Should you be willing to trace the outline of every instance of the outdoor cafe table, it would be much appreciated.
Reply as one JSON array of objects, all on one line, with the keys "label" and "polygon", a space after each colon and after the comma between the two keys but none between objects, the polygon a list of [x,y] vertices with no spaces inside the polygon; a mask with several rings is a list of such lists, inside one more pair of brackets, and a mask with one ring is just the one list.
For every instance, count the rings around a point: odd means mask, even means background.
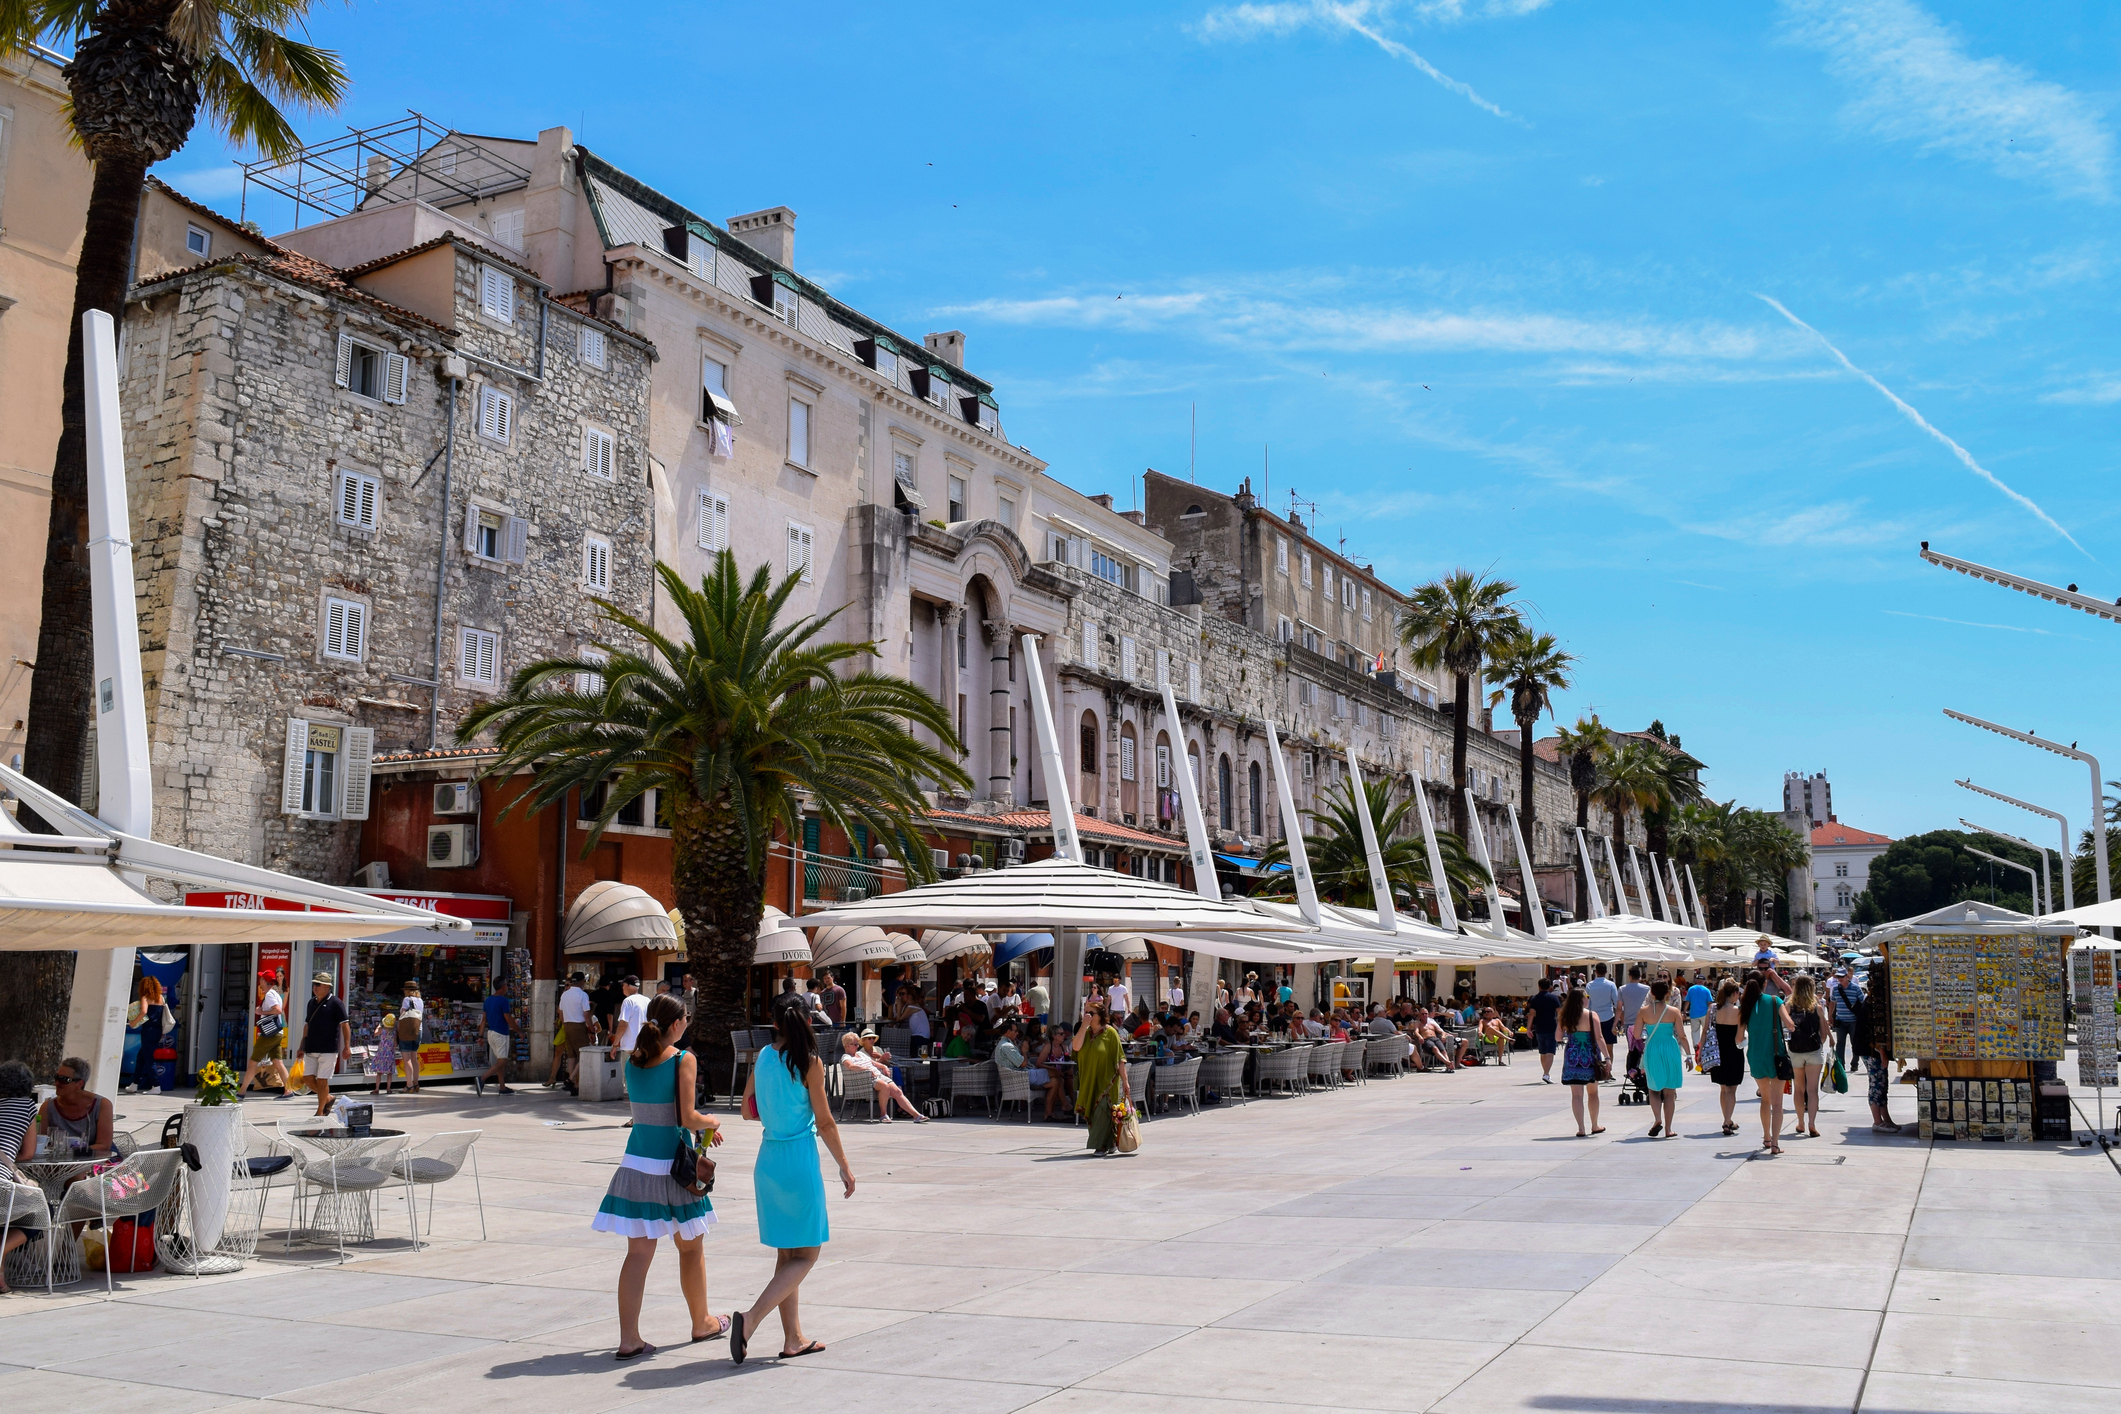
[{"label": "outdoor cafe table", "polygon": [[[346,1237],[361,1242],[374,1238],[374,1202],[379,1189],[350,1192],[326,1192],[318,1196],[309,1227],[296,1234],[307,1241],[327,1244],[339,1241],[342,1223]],[[288,1134],[332,1156],[370,1139],[404,1137],[405,1130],[371,1127],[365,1133],[341,1126],[327,1126],[304,1130],[287,1130]]]},{"label": "outdoor cafe table", "polygon": [[[107,1157],[46,1158],[18,1161],[14,1167],[42,1190],[54,1215],[69,1186],[98,1169],[118,1162],[105,1156]],[[63,1284],[79,1281],[83,1276],[83,1247],[71,1225],[55,1224],[46,1239],[52,1243],[53,1282]]]}]

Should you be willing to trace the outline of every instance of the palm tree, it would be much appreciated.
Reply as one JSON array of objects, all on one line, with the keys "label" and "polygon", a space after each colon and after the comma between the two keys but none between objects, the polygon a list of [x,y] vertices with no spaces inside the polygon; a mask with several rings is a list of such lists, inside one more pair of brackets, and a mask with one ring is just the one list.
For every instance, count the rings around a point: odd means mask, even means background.
[{"label": "palm tree", "polygon": [[[1638,739],[1627,738],[1610,747],[1599,765],[1595,792],[1612,815],[1612,837],[1617,858],[1626,856],[1626,823],[1629,810],[1638,808],[1647,810],[1669,798],[1659,747]],[[1627,895],[1623,881],[1614,879],[1615,893],[1624,901]]]},{"label": "palm tree", "polygon": [[[1351,778],[1344,778],[1322,796],[1324,808],[1303,811],[1319,832],[1304,834],[1306,856],[1323,900],[1367,909],[1375,898]],[[1388,883],[1395,897],[1419,898],[1421,886],[1432,885],[1425,844],[1414,817],[1415,805],[1411,794],[1394,801],[1388,781],[1366,777],[1364,785]],[[1485,887],[1486,880],[1457,835],[1439,830],[1438,847],[1454,906],[1464,904],[1473,888]],[[1264,894],[1283,897],[1294,896],[1293,874],[1271,873]],[[1261,858],[1263,867],[1289,861],[1286,839],[1273,843]]]},{"label": "palm tree", "polygon": [[1463,839],[1469,831],[1466,802],[1469,711],[1474,679],[1498,648],[1526,631],[1514,600],[1517,585],[1460,568],[1415,590],[1401,609],[1398,632],[1416,667],[1447,671],[1454,680],[1452,817],[1455,832]]},{"label": "palm tree", "polygon": [[[88,743],[93,653],[88,565],[82,314],[94,308],[121,320],[146,169],[183,147],[202,106],[228,137],[276,157],[292,154],[298,143],[281,107],[312,110],[336,107],[347,81],[337,55],[287,36],[309,6],[302,0],[0,0],[0,53],[18,53],[37,42],[71,45],[75,55],[63,72],[70,91],[69,122],[94,167],[62,378],[61,430],[53,468],[41,593],[41,623],[27,721],[25,774],[70,799],[78,799]],[[72,975],[71,953],[0,953],[0,1030],[34,1066],[47,1067],[59,1058]]]},{"label": "palm tree", "polygon": [[[798,839],[805,807],[852,834],[858,822],[885,842],[913,880],[933,877],[930,855],[919,833],[926,808],[923,787],[971,788],[948,711],[924,690],[903,679],[865,670],[841,675],[842,666],[876,651],[873,644],[818,641],[839,612],[778,623],[801,575],[792,573],[776,587],[764,565],[745,583],[726,549],[698,587],[689,586],[668,564],[656,566],[670,605],[685,625],[685,637],[671,638],[604,601],[596,601],[612,629],[608,663],[554,659],[533,663],[516,673],[504,695],[464,718],[460,741],[491,729],[499,753],[484,774],[502,778],[535,767],[535,784],[507,808],[534,812],[603,789],[603,805],[585,839],[585,855],[625,806],[654,789],[671,825],[673,885],[697,992],[695,1046],[725,1064],[728,1031],[742,1023],[745,986],[763,905],[766,850],[775,833]],[[572,690],[578,674],[602,676],[602,691],[586,694]],[[920,740],[913,728],[931,733],[938,746]]]},{"label": "palm tree", "polygon": [[[1588,829],[1590,806],[1597,783],[1597,763],[1610,746],[1609,734],[1594,714],[1589,720],[1579,719],[1573,728],[1557,728],[1557,749],[1567,763],[1576,804],[1576,829]],[[1580,919],[1588,917],[1589,883],[1580,851],[1577,851],[1575,915]]]},{"label": "palm tree", "polygon": [[[1572,655],[1560,650],[1553,634],[1532,634],[1528,629],[1499,646],[1487,665],[1486,678],[1490,684],[1507,689],[1511,715],[1519,727],[1521,802],[1521,827],[1527,839],[1532,836],[1535,816],[1533,734],[1540,714],[1551,709],[1551,693],[1571,687],[1570,670],[1575,660]],[[1490,695],[1490,706],[1500,703],[1505,693],[1501,689]]]}]

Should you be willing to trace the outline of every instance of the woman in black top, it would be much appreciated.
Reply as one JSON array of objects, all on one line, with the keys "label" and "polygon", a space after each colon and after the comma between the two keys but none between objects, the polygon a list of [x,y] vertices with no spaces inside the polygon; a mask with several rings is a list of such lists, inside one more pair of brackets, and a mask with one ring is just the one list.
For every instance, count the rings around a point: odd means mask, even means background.
[{"label": "woman in black top", "polygon": [[1543,1083],[1554,1084],[1551,1073],[1558,1039],[1558,1019],[1564,1000],[1553,991],[1553,978],[1541,980],[1539,992],[1531,999],[1529,1006],[1533,1039],[1539,1051]]},{"label": "woman in black top", "polygon": [[1709,1069],[1710,1078],[1719,1088],[1719,1099],[1723,1117],[1722,1131],[1726,1136],[1736,1133],[1738,1125],[1734,1118],[1736,1093],[1745,1076],[1745,1055],[1738,1043],[1741,985],[1733,979],[1726,978],[1719,986],[1712,1022],[1718,1055]]}]

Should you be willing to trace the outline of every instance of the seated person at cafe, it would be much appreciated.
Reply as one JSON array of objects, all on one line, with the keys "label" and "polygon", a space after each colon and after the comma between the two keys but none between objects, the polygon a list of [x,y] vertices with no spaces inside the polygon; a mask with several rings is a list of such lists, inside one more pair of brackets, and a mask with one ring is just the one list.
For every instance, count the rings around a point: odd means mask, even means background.
[{"label": "seated person at cafe", "polygon": [[943,1049],[943,1055],[947,1058],[971,1058],[979,1028],[969,1013],[960,1010],[955,1029]]},{"label": "seated person at cafe", "polygon": [[1256,1043],[1257,1038],[1249,1015],[1238,1017],[1232,1026],[1232,1043],[1240,1045],[1251,1045]]},{"label": "seated person at cafe", "polygon": [[[892,1078],[889,1069],[863,1049],[864,1038],[851,1031],[846,1031],[840,1037],[843,1050],[842,1067],[867,1071],[871,1075],[883,1123],[892,1123],[891,1107],[894,1102],[920,1123],[928,1122]],[[873,1031],[867,1039],[874,1040]]]},{"label": "seated person at cafe", "polygon": [[1393,1035],[1399,1028],[1387,1013],[1382,1003],[1371,1003],[1370,1016],[1367,1029],[1370,1035],[1383,1037]]},{"label": "seated person at cafe", "polygon": [[1065,1027],[1054,1026],[1046,1033],[1043,1043],[1032,1052],[1033,1084],[1037,1085],[1040,1074],[1047,1076],[1046,1100],[1043,1118],[1049,1122],[1053,1119],[1056,1108],[1065,1108],[1072,1116],[1072,1070],[1070,1066],[1069,1037]]},{"label": "seated person at cafe", "polygon": [[1311,1039],[1322,1039],[1326,1037],[1328,1029],[1325,1024],[1322,1011],[1314,1007],[1305,1021],[1305,1032]]},{"label": "seated person at cafe", "polygon": [[1500,1051],[1509,1049],[1511,1042],[1511,1033],[1494,1007],[1490,1006],[1485,1011],[1479,1023],[1478,1038],[1483,1045],[1493,1047]]},{"label": "seated person at cafe", "polygon": [[1160,1064],[1175,1064],[1186,1057],[1190,1050],[1183,1021],[1174,1014],[1167,1015],[1157,1039],[1156,1061]]},{"label": "seated person at cafe", "polygon": [[1146,1039],[1154,1033],[1155,1028],[1148,1006],[1146,1002],[1137,1002],[1132,1012],[1128,1015],[1124,1029],[1132,1039]]},{"label": "seated person at cafe", "polygon": [[1450,1039],[1439,1024],[1425,1010],[1417,1012],[1410,1024],[1409,1031],[1426,1066],[1431,1059],[1443,1065],[1447,1071],[1455,1071],[1457,1064],[1452,1054]]},{"label": "seated person at cafe", "polygon": [[68,1056],[53,1072],[55,1095],[44,1101],[36,1116],[34,1147],[48,1150],[55,1157],[116,1157],[113,1134],[114,1112],[111,1100],[86,1089],[90,1072],[85,1060]]},{"label": "seated person at cafe", "polygon": [[1187,1012],[1184,1024],[1188,1036],[1198,1037],[1203,1031],[1201,1014],[1198,1010]]},{"label": "seated person at cafe", "polygon": [[1230,1013],[1226,1008],[1218,1008],[1215,1013],[1215,1021],[1209,1033],[1216,1041],[1225,1044],[1233,1043],[1237,1037]]}]

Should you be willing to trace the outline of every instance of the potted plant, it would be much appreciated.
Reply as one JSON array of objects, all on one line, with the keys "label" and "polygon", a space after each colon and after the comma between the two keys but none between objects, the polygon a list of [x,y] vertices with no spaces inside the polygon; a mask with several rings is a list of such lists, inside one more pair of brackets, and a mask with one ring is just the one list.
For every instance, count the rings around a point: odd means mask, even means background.
[{"label": "potted plant", "polygon": [[201,1166],[189,1183],[192,1221],[197,1252],[211,1252],[220,1241],[229,1205],[233,1165],[243,1151],[243,1114],[239,1091],[240,1074],[220,1061],[209,1061],[199,1072],[194,1099],[184,1107],[182,1133],[185,1141],[195,1147]]}]

